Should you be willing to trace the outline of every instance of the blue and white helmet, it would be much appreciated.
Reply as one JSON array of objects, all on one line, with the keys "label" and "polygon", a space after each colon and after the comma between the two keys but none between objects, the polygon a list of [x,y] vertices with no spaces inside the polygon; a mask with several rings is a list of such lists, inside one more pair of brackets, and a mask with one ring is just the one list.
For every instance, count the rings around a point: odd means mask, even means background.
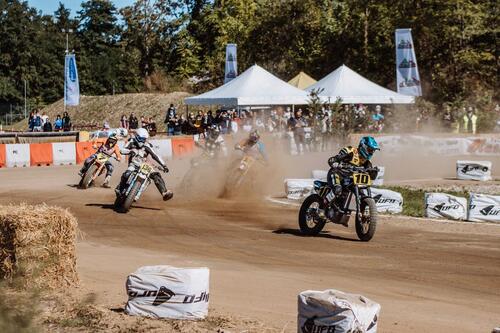
[{"label": "blue and white helmet", "polygon": [[135,133],[134,139],[138,146],[141,147],[144,145],[149,137],[149,134],[147,130],[143,128],[138,128]]},{"label": "blue and white helmet", "polygon": [[378,144],[374,138],[370,136],[366,136],[361,139],[358,148],[358,150],[361,156],[367,160],[370,160],[376,150],[380,150],[380,148]]}]

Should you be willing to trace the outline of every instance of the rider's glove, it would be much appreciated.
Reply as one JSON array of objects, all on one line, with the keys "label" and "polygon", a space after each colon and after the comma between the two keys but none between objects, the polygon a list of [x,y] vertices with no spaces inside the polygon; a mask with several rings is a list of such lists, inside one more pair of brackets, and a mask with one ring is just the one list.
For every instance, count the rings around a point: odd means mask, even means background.
[{"label": "rider's glove", "polygon": [[163,169],[162,169],[164,173],[168,173],[169,172],[169,168],[167,166],[163,166]]}]

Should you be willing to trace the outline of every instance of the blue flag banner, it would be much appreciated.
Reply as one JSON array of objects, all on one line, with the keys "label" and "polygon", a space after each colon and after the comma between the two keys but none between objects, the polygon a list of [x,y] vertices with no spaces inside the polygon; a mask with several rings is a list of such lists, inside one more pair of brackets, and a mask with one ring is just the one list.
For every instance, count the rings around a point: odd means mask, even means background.
[{"label": "blue flag banner", "polygon": [[225,74],[224,83],[226,83],[230,81],[235,78],[238,74],[237,73],[237,45],[235,44],[227,44],[226,47],[226,55],[225,70]]},{"label": "blue flag banner", "polygon": [[420,79],[411,31],[411,29],[396,29],[395,35],[396,55],[397,92],[401,94],[415,96],[421,96],[422,92]]},{"label": "blue flag banner", "polygon": [[67,54],[65,57],[65,71],[64,94],[64,101],[65,105],[74,106],[79,105],[80,94],[79,87],[79,82],[77,69],[75,55],[73,54]]}]

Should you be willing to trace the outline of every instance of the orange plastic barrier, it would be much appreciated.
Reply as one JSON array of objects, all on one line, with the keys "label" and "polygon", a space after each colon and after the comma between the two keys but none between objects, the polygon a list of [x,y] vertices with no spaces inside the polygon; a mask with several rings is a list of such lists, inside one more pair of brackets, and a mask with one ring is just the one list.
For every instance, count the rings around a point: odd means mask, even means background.
[{"label": "orange plastic barrier", "polygon": [[6,149],[5,144],[0,144],[0,168],[3,167],[5,167],[6,163]]},{"label": "orange plastic barrier", "polygon": [[179,138],[171,138],[173,156],[175,157],[178,156],[182,156],[186,154],[192,153],[194,148],[194,141],[193,137],[183,137]]},{"label": "orange plastic barrier", "polygon": [[76,163],[79,164],[83,163],[87,157],[88,158],[91,155],[96,151],[93,147],[93,143],[91,142],[76,142]]},{"label": "orange plastic barrier", "polygon": [[40,166],[51,165],[53,162],[53,152],[51,143],[34,143],[30,145],[30,166]]}]

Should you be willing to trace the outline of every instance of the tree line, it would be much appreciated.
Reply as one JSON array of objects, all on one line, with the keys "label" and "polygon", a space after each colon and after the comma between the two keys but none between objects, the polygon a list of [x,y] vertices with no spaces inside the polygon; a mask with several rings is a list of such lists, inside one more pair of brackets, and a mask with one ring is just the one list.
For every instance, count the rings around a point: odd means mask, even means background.
[{"label": "tree line", "polygon": [[377,83],[395,90],[395,57],[394,34],[396,28],[411,28],[426,99],[436,104],[454,101],[465,101],[480,95],[491,99],[496,90],[499,65],[498,42],[498,4],[493,0],[288,0],[138,0],[131,6],[119,9],[109,0],[84,0],[79,10],[73,14],[62,3],[52,15],[44,15],[25,1],[15,0],[0,0],[0,103],[23,103],[24,81],[28,82],[28,95],[32,104],[42,105],[53,102],[63,96],[63,70],[67,30],[70,47],[76,54],[82,94],[91,95],[146,91],[182,89],[198,92],[221,84],[223,79],[225,48],[226,43],[238,43],[238,64],[240,72],[256,62],[286,81],[302,70],[319,80],[340,65],[345,64]]}]

